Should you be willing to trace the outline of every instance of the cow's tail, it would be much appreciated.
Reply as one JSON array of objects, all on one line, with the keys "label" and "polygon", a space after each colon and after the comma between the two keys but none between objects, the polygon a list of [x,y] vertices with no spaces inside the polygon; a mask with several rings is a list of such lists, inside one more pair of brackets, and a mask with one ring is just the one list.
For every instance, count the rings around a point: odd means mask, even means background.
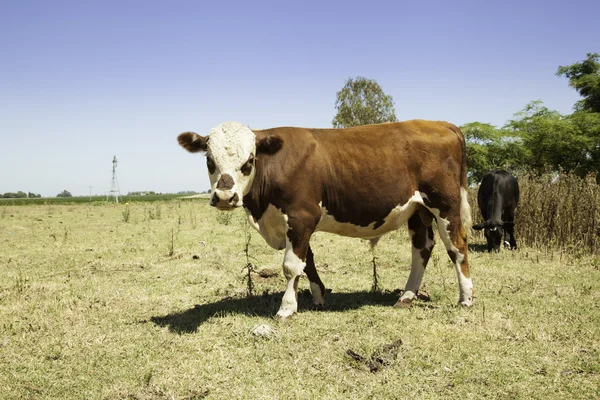
[{"label": "cow's tail", "polygon": [[468,188],[461,186],[460,190],[461,192],[461,218],[463,226],[467,231],[471,229],[472,225],[471,208],[468,202]]},{"label": "cow's tail", "polygon": [[461,206],[461,220],[464,228],[468,231],[472,225],[472,217],[471,208],[468,201],[468,191],[467,168],[467,153],[465,137],[460,128],[453,126],[453,129],[459,138],[461,145],[462,160],[461,171],[460,184]]}]

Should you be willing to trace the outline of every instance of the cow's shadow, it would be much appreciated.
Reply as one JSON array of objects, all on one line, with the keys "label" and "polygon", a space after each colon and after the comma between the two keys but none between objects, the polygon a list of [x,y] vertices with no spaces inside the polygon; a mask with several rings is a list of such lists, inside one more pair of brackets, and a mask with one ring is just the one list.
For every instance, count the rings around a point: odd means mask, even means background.
[{"label": "cow's shadow", "polygon": [[[266,292],[262,295],[240,298],[227,298],[211,303],[196,305],[192,308],[162,316],[153,316],[149,320],[159,326],[167,326],[171,332],[181,334],[195,332],[201,324],[213,317],[226,315],[232,313],[263,317],[272,317],[276,314],[284,292],[278,292],[272,293]],[[398,298],[400,291],[373,292],[368,291],[328,293],[326,297],[326,307],[322,312],[331,312],[355,309],[368,305],[393,306]],[[299,292],[298,307],[299,312],[308,311],[312,309],[312,297],[308,291]]]}]

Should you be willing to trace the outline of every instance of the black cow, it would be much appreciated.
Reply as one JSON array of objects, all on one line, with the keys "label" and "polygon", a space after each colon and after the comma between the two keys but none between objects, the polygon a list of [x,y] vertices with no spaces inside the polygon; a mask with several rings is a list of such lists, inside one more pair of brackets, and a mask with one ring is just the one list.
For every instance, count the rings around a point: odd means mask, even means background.
[{"label": "black cow", "polygon": [[516,249],[517,245],[514,235],[514,213],[519,201],[519,186],[516,178],[508,172],[500,169],[496,169],[487,173],[483,178],[478,191],[478,206],[485,222],[473,226],[473,229],[478,230],[484,229],[484,234],[487,240],[488,252],[494,251],[499,252],[503,236],[504,238],[504,245],[512,249]]}]

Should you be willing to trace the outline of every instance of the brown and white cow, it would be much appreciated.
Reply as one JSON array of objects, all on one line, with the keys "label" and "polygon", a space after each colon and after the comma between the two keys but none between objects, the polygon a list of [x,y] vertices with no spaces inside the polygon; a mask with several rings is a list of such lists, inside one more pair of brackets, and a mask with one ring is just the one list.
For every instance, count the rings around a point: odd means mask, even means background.
[{"label": "brown and white cow", "polygon": [[300,275],[305,272],[309,280],[314,303],[318,306],[324,306],[325,288],[317,272],[309,242],[313,232],[321,231],[376,241],[383,235],[397,229],[407,222],[412,243],[411,271],[403,293],[395,306],[402,307],[409,305],[418,292],[425,269],[434,245],[432,219],[436,219],[439,233],[458,275],[460,305],[472,305],[472,284],[467,256],[467,234],[471,221],[467,194],[465,141],[461,130],[450,123],[419,120],[371,125],[343,129],[316,129],[285,127],[254,131],[239,123],[227,122],[216,127],[205,137],[187,131],[178,136],[179,144],[190,152],[205,152],[212,191],[211,205],[223,211],[244,206],[251,224],[273,249],[284,250],[283,270],[288,282],[277,317],[287,318],[297,311],[297,288]]}]

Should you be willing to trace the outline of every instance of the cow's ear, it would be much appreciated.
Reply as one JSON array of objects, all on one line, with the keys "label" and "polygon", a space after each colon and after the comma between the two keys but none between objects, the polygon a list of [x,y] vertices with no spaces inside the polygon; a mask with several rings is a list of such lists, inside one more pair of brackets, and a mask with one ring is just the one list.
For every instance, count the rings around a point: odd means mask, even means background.
[{"label": "cow's ear", "polygon": [[208,137],[203,137],[193,132],[183,132],[178,137],[178,141],[181,146],[190,152],[194,153],[199,152],[205,152],[207,149]]},{"label": "cow's ear", "polygon": [[256,140],[256,146],[257,154],[261,153],[271,155],[276,153],[282,148],[283,144],[283,140],[279,136],[273,135],[268,135],[264,137]]},{"label": "cow's ear", "polygon": [[472,229],[477,230],[478,230],[478,231],[483,229],[484,227],[484,225],[480,223],[480,224],[473,225],[472,228]]}]

